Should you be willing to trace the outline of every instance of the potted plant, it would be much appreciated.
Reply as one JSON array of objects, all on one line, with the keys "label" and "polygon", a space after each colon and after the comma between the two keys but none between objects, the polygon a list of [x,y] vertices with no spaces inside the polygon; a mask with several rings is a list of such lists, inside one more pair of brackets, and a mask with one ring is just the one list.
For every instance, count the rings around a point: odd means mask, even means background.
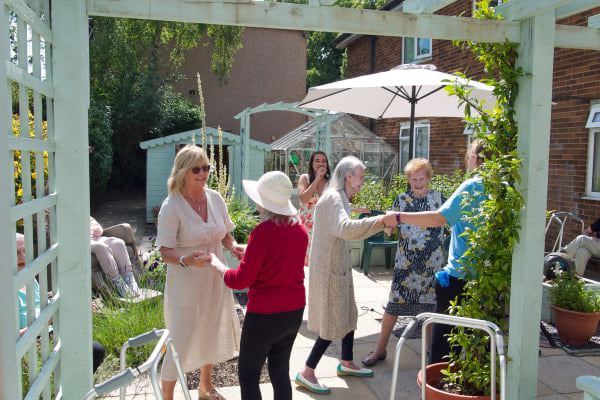
[{"label": "potted plant", "polygon": [[550,291],[555,318],[555,325],[558,331],[561,341],[574,345],[583,345],[587,344],[596,331],[600,317],[600,295],[589,288],[585,288],[585,282],[573,274],[565,272],[556,276]]},{"label": "potted plant", "polygon": [[160,213],[161,206],[157,205],[156,205],[152,207],[151,212],[153,216],[154,220],[154,224],[156,228],[157,226],[157,222],[159,211]]}]

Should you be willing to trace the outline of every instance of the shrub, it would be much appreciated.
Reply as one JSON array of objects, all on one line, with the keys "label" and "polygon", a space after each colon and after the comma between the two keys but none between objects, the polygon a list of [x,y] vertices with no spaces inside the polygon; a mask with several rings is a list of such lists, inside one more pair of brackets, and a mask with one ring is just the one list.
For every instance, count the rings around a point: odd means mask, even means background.
[{"label": "shrub", "polygon": [[[36,191],[38,180],[43,188],[48,179],[48,156],[47,152],[43,152],[43,175],[42,179],[38,179],[35,152],[30,152],[30,159],[29,159],[31,175],[31,194],[32,198],[36,198]],[[23,174],[22,167],[21,150],[14,150],[14,169],[15,191],[15,204],[22,204],[22,178]],[[13,136],[20,136],[20,114],[14,114],[12,118],[12,126]],[[34,126],[34,115],[29,111],[28,118],[29,129],[28,130],[30,139],[35,137]],[[42,136],[43,140],[47,140],[47,121],[42,121]]]},{"label": "shrub", "polygon": [[112,174],[112,164],[113,160],[112,147],[112,141],[113,131],[111,125],[111,114],[110,107],[96,100],[92,96],[88,116],[88,127],[89,145],[91,146],[89,158],[90,172],[90,191],[93,193],[99,193],[105,191],[109,180]]},{"label": "shrub", "polygon": [[238,243],[247,243],[249,235],[253,228],[260,223],[260,218],[248,204],[248,203],[240,199],[233,199],[228,207],[229,214],[236,227],[232,233],[233,236]]},{"label": "shrub", "polygon": [[[352,200],[353,207],[361,207],[373,210],[390,210],[398,194],[407,191],[407,181],[403,174],[398,174],[392,178],[389,188],[385,186],[380,178],[370,175],[365,175],[365,184],[359,193],[355,194]],[[434,174],[429,186],[433,190],[440,192],[448,198],[464,180],[465,172],[457,170],[450,175],[440,175]]]},{"label": "shrub", "polygon": [[166,280],[167,266],[162,259],[160,249],[155,245],[156,239],[154,238],[149,238],[152,244],[152,248],[144,258],[143,264],[144,270],[144,274],[141,278],[141,286],[164,292],[164,289]]}]

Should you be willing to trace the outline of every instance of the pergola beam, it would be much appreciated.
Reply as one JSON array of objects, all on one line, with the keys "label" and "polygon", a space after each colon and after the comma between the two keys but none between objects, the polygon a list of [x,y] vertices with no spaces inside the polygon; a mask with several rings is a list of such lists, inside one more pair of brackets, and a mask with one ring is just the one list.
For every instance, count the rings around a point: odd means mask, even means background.
[{"label": "pergola beam", "polygon": [[560,48],[567,48],[589,50],[600,50],[600,29],[568,25],[556,25],[555,30],[555,47]]},{"label": "pergola beam", "polygon": [[555,19],[557,20],[565,18],[591,9],[600,5],[598,0],[577,0],[569,4],[562,6],[556,9]]},{"label": "pergola beam", "polygon": [[300,4],[269,2],[252,2],[238,3],[173,0],[168,2],[163,0],[87,0],[87,9],[88,15],[119,17],[126,15],[130,18],[176,21],[293,30],[312,30],[332,32],[341,32],[368,35],[404,37],[428,37],[433,39],[464,40],[487,42],[503,42],[507,39],[514,43],[519,41],[519,23],[511,21],[485,20],[439,15],[417,15],[395,12],[350,8],[313,6]]},{"label": "pergola beam", "polygon": [[544,0],[543,2],[527,0],[512,0],[497,6],[496,9],[506,20],[524,20],[541,14],[544,12],[555,9],[559,7],[566,6],[575,1],[576,0]]}]

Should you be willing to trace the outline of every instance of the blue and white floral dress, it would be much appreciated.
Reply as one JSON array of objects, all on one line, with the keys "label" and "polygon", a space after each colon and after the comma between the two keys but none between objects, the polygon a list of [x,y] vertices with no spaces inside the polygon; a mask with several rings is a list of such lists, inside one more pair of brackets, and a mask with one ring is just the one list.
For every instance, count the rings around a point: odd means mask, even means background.
[{"label": "blue and white floral dress", "polygon": [[[442,246],[443,240],[443,227],[433,227],[425,228],[409,224],[400,224],[398,236],[398,250],[396,254],[393,279],[386,312],[394,316],[407,315],[414,315],[419,312],[433,311],[435,300],[435,283],[434,274],[444,266],[445,259]],[[423,197],[415,197],[410,189],[398,195],[393,205],[394,211],[408,212],[435,211],[443,204],[446,199],[441,193],[430,191]]]}]

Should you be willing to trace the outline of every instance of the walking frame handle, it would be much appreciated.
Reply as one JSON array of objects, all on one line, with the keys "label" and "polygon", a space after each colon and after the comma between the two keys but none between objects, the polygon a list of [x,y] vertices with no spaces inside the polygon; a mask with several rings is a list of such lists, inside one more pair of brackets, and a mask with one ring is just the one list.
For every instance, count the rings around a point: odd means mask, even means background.
[{"label": "walking frame handle", "polygon": [[130,368],[126,369],[128,370],[123,371],[117,375],[103,382],[96,385],[86,394],[85,399],[92,399],[97,396],[104,395],[129,384],[134,381],[136,375],[134,371]]},{"label": "walking frame handle", "polygon": [[432,313],[421,313],[414,318],[405,329],[396,346],[395,352],[390,400],[394,400],[395,398],[400,357],[399,356],[406,339],[412,336],[413,332],[418,327],[418,322],[423,321],[422,332],[422,345],[421,368],[422,379],[421,392],[421,399],[426,400],[426,376],[427,334],[427,327],[432,323],[439,323],[454,326],[461,326],[469,328],[483,330],[489,334],[491,343],[491,369],[490,373],[491,377],[491,400],[496,400],[496,352],[498,356],[500,367],[500,399],[505,400],[506,364],[506,360],[504,352],[504,341],[502,332],[496,324],[488,321],[442,314]]}]

